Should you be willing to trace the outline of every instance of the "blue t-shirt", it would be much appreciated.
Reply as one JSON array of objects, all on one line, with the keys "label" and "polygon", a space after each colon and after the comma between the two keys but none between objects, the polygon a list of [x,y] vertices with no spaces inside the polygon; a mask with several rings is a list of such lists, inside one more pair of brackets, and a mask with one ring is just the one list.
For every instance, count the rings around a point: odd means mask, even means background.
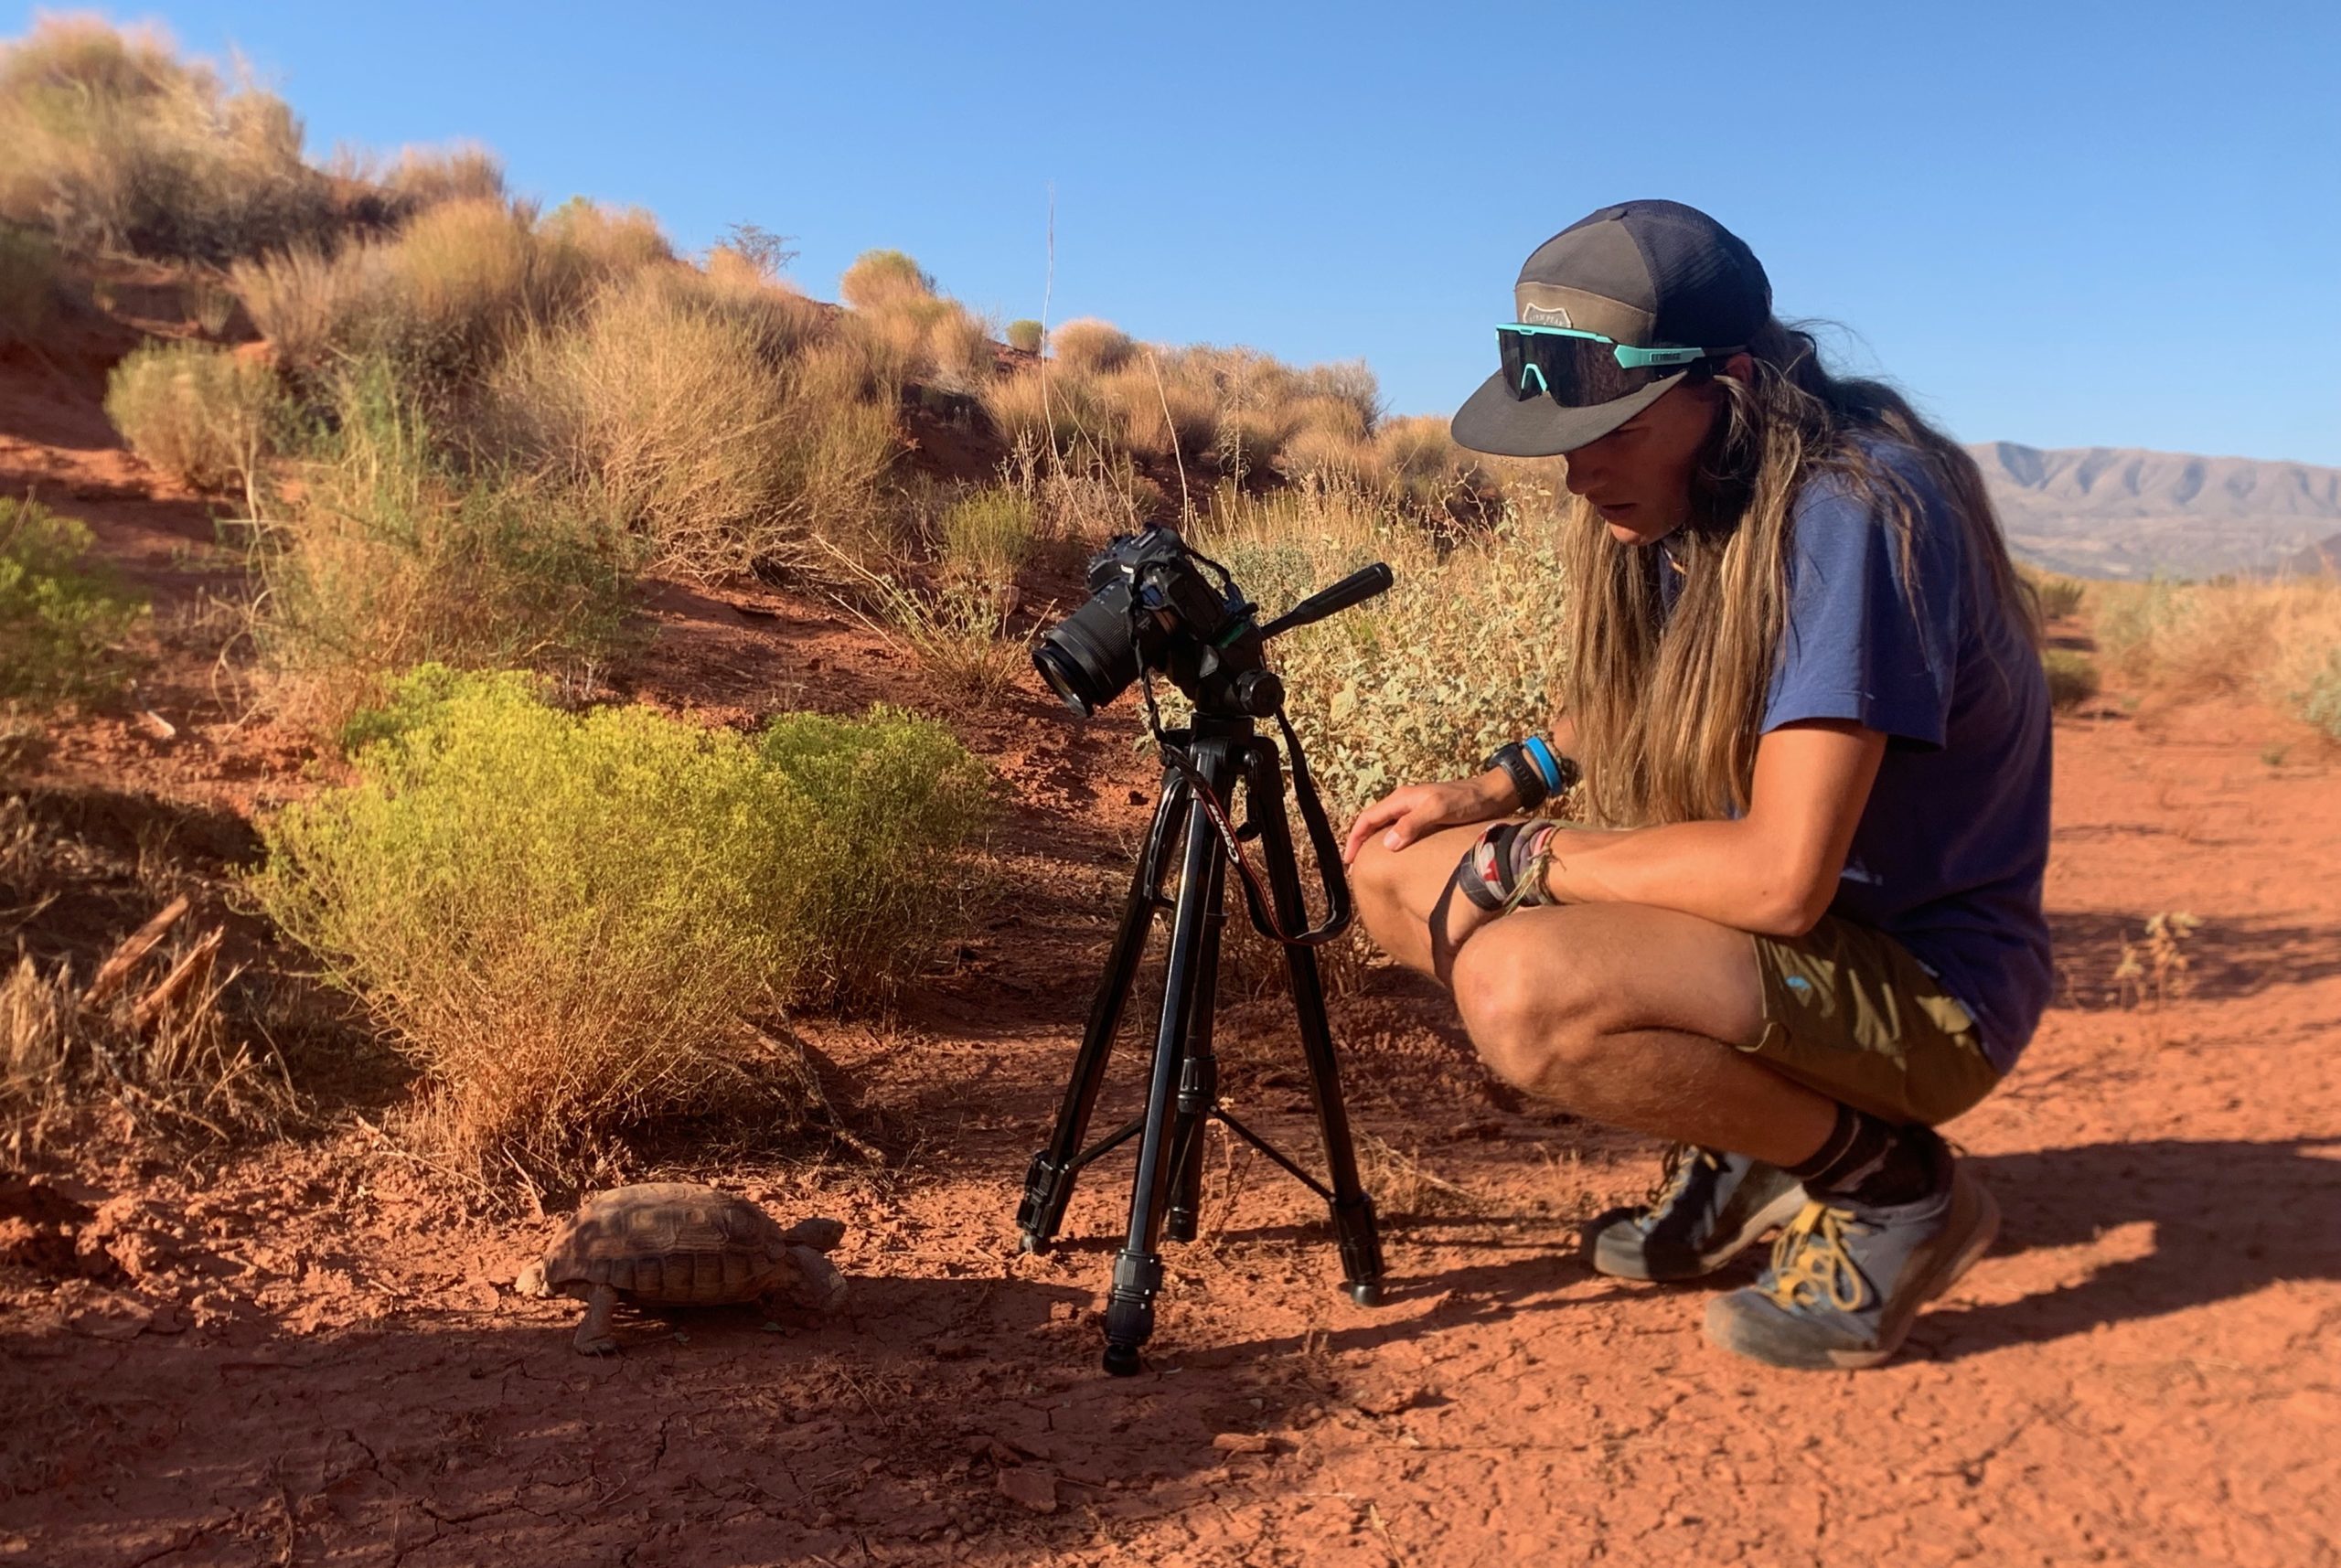
[{"label": "blue t-shirt", "polygon": [[2029,1041],[2054,987],[2042,894],[2050,829],[2051,718],[2041,662],[2021,626],[1971,581],[1968,534],[1915,451],[1897,443],[1876,443],[1867,454],[1906,482],[1920,506],[1911,544],[1915,592],[1906,589],[1891,522],[1842,477],[1819,476],[1796,499],[1784,628],[1760,729],[1766,732],[1801,720],[1849,720],[1887,735],[1889,741],[1830,912],[1897,938],[1975,1019],[1986,1056],[2005,1072]]}]

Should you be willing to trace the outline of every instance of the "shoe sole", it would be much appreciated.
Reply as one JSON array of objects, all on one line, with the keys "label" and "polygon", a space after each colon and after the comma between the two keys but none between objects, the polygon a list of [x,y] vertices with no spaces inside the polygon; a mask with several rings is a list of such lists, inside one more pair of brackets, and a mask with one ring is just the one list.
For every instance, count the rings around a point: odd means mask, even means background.
[{"label": "shoe sole", "polygon": [[[1605,1249],[1606,1237],[1612,1232],[1598,1221],[1594,1228],[1595,1243],[1586,1250],[1588,1264],[1597,1272],[1609,1276],[1653,1283],[1673,1283],[1701,1278],[1716,1271],[1757,1242],[1768,1231],[1790,1222],[1801,1210],[1806,1200],[1802,1189],[1792,1183],[1764,1208],[1752,1214],[1731,1237],[1698,1253],[1682,1268],[1652,1269],[1647,1248],[1629,1250],[1622,1244],[1614,1253]],[[1632,1213],[1632,1210],[1619,1210],[1603,1220]]]}]

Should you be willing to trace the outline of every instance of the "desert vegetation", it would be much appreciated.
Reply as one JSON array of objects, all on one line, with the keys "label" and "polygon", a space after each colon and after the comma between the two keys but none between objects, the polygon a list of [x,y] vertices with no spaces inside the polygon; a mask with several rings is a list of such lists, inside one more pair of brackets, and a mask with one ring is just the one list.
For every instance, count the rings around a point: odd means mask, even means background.
[{"label": "desert vegetation", "polygon": [[[1574,516],[1543,468],[1461,452],[1438,417],[1393,417],[1362,362],[1298,367],[1239,347],[1151,344],[1104,319],[991,321],[902,251],[870,250],[843,272],[837,304],[809,298],[788,279],[786,242],[749,224],[688,255],[647,211],[515,197],[492,155],[470,146],[311,165],[283,101],[179,55],[156,34],[48,20],[0,59],[0,132],[19,155],[0,181],[0,337],[35,342],[91,270],[132,262],[183,279],[197,321],[113,366],[105,407],[132,450],[158,472],[230,499],[223,538],[245,549],[250,585],[224,671],[246,702],[322,747],[308,799],[269,817],[250,894],[420,1067],[425,1095],[410,1129],[477,1179],[576,1180],[609,1172],[636,1129],[785,1083],[786,1009],[884,1007],[961,919],[989,808],[985,771],[940,724],[905,713],[764,715],[726,731],[610,700],[607,679],[644,645],[646,581],[789,592],[854,616],[900,648],[939,712],[995,709],[1029,680],[1029,639],[1081,595],[1078,563],[1117,531],[1176,523],[1271,612],[1371,560],[1395,566],[1392,593],[1278,643],[1293,717],[1337,813],[1407,779],[1455,773],[1552,714],[1566,597],[1554,536]],[[2045,658],[2059,708],[2087,704],[2101,688],[2267,698],[2341,737],[2341,599],[2308,585],[2127,587],[2038,580],[2058,624],[2094,624],[2098,652],[2056,645]],[[103,699],[139,606],[86,565],[79,525],[0,501],[0,698],[21,703]],[[20,968],[5,993],[30,1106],[56,1083],[71,976]],[[206,1034],[155,1071],[159,1086],[199,1057],[217,1082],[249,1080],[262,1059]]]},{"label": "desert vegetation", "polygon": [[[352,725],[356,779],[283,813],[265,827],[271,859],[251,886],[270,917],[324,957],[333,979],[366,998],[400,1046],[422,1062],[431,1089],[422,1130],[475,1170],[580,1177],[609,1168],[609,1140],[648,1119],[701,1109],[757,1088],[752,1066],[771,1049],[754,1025],[790,1003],[881,996],[917,968],[960,893],[955,868],[987,809],[984,773],[940,725],[885,710],[861,720],[785,717],[754,738],[699,727],[632,706],[571,714],[547,704],[526,677],[423,668]],[[912,866],[915,874],[873,878],[839,875],[840,867]]]}]

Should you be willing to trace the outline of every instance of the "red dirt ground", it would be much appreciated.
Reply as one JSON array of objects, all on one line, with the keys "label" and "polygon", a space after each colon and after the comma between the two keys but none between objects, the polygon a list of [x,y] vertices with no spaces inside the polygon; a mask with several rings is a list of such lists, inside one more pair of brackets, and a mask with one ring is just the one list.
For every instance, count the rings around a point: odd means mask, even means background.
[{"label": "red dirt ground", "polygon": [[[2086,719],[2060,726],[2052,908],[2065,991],[2016,1076],[1956,1127],[2006,1211],[2001,1242],[1879,1371],[1794,1375],[1732,1360],[1698,1335],[1706,1292],[1604,1281],[1576,1261],[1577,1223],[1650,1179],[1654,1150],[1516,1103],[1480,1074],[1438,998],[1380,970],[1334,1008],[1396,1289],[1379,1311],[1347,1304],[1317,1203],[1256,1157],[1213,1146],[1204,1238],[1176,1249],[1146,1374],[1101,1376],[1096,1317],[1128,1165],[1108,1160],[1078,1193],[1060,1253],[1021,1257],[1010,1221],[1026,1158],[1044,1136],[1152,786],[1126,720],[1081,727],[1035,696],[952,721],[1007,777],[1017,806],[995,848],[1010,894],[893,1022],[807,1026],[885,1160],[781,1139],[757,1159],[671,1160],[655,1173],[722,1179],[791,1219],[838,1213],[855,1298],[839,1319],[766,1329],[753,1310],[621,1320],[622,1355],[594,1361],[569,1349],[575,1306],[518,1298],[509,1282],[552,1227],[483,1212],[345,1108],[321,1104],[322,1132],[201,1159],[109,1134],[0,1180],[0,1562],[83,1565],[914,1563],[1893,1564],[2331,1564],[2341,1485],[2341,768],[2295,724],[2252,709]],[[115,445],[77,375],[0,366],[0,486],[77,515],[166,607],[157,667],[137,693],[178,735],[102,716],[65,730],[33,782],[48,797],[219,828],[197,859],[235,860],[243,816],[307,788],[308,745],[241,712],[208,674],[221,635],[197,594],[234,583],[198,498],[167,492]],[[657,635],[617,687],[716,721],[919,696],[915,670],[846,619],[782,594],[668,589],[651,601]],[[1223,1029],[1231,1103],[1297,1147],[1311,1147],[1298,1058],[1279,1002],[1238,1005]],[[2199,915],[2186,995],[2140,998],[2115,979],[2122,942],[2172,909]]]}]

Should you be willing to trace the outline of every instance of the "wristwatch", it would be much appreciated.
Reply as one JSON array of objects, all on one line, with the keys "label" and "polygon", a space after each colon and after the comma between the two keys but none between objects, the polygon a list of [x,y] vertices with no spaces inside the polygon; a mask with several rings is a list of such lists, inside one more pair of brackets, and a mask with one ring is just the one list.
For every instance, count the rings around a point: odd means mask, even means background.
[{"label": "wristwatch", "polygon": [[1533,810],[1551,795],[1572,787],[1580,774],[1573,761],[1557,755],[1542,739],[1533,736],[1498,748],[1482,764],[1483,770],[1502,769],[1513,782],[1519,795],[1521,810]]}]

